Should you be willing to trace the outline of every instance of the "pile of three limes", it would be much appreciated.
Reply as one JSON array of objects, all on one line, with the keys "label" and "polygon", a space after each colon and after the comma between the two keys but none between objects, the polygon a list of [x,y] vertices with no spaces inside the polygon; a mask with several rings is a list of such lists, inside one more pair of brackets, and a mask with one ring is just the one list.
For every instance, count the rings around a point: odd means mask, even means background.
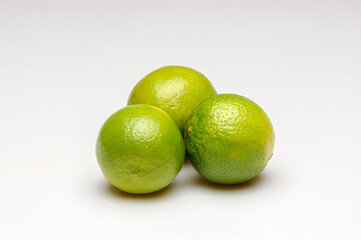
[{"label": "pile of three limes", "polygon": [[111,115],[105,122],[100,130],[96,145],[96,154],[99,165],[105,177],[112,185],[128,193],[142,194],[157,191],[169,185],[182,168],[186,154],[195,169],[204,177],[211,181],[222,184],[233,184],[245,182],[259,175],[265,167],[272,156],[275,138],[272,124],[266,113],[255,103],[247,98],[234,94],[217,94],[210,81],[201,73],[193,69],[180,66],[166,66],[153,71],[138,82],[129,96],[128,105]]}]

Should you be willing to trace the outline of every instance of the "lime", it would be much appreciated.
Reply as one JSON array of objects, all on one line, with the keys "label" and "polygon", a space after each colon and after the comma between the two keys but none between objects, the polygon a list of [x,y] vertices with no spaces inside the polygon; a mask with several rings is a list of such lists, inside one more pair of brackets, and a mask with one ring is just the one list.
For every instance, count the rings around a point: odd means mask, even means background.
[{"label": "lime", "polygon": [[152,72],[139,81],[134,88],[131,93],[128,100],[128,105],[137,104],[147,104],[156,106],[162,109],[168,113],[176,123],[183,133],[185,123],[194,107],[207,97],[215,95],[216,92],[210,81],[201,73],[191,68],[180,66],[165,66]]},{"label": "lime", "polygon": [[272,155],[275,139],[274,131],[270,120],[265,112],[254,102],[244,97],[233,94],[221,94],[208,98],[198,105],[193,111],[185,126],[184,137],[186,145],[187,155],[195,169],[203,176],[209,180],[217,183],[228,184],[242,183],[255,177],[260,174],[267,164]]},{"label": "lime", "polygon": [[96,145],[96,154],[99,165],[106,179],[113,185],[121,190],[130,193],[140,194],[153,192],[161,189],[169,185],[179,172],[183,164],[185,156],[185,150],[182,135],[175,123],[167,113],[156,107],[148,105],[139,104],[126,107],[116,112],[107,119],[103,125],[99,133]]}]

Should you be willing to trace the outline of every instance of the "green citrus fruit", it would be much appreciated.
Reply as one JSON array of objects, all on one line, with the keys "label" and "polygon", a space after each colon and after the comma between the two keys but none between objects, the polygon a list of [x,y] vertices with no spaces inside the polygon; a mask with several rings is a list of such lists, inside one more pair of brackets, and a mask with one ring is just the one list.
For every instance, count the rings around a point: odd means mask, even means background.
[{"label": "green citrus fruit", "polygon": [[96,154],[99,165],[106,179],[113,185],[121,190],[130,193],[140,194],[153,192],[161,189],[167,186],[178,174],[183,164],[185,156],[185,150],[182,135],[175,123],[165,111],[153,106],[140,104],[138,105],[128,106],[116,112],[107,119],[100,130],[96,145]]},{"label": "green citrus fruit", "polygon": [[244,97],[233,94],[221,94],[208,98],[198,105],[193,111],[185,126],[184,136],[186,145],[187,155],[195,169],[203,176],[209,180],[217,183],[228,184],[242,183],[255,177],[260,174],[267,164],[272,155],[275,139],[274,131],[270,120],[265,112],[254,102]]},{"label": "green citrus fruit", "polygon": [[198,105],[203,100],[208,97],[216,94],[216,92],[210,81],[201,73],[191,68],[180,66],[165,66],[152,72],[139,81],[134,88],[131,93],[128,100],[128,105],[137,104],[147,104],[156,106],[167,112],[174,120],[183,133],[185,123],[194,107]]}]

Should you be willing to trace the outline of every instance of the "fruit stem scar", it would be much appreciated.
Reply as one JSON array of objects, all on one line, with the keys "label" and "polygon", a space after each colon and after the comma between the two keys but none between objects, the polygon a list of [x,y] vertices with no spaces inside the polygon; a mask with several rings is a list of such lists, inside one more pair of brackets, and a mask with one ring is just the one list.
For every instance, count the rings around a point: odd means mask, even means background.
[{"label": "fruit stem scar", "polygon": [[190,127],[189,125],[187,132],[186,131],[185,141],[187,139],[189,134],[192,130],[193,129],[193,125],[191,125]]},{"label": "fruit stem scar", "polygon": [[191,132],[193,128],[193,125],[192,125],[188,128],[188,132]]}]

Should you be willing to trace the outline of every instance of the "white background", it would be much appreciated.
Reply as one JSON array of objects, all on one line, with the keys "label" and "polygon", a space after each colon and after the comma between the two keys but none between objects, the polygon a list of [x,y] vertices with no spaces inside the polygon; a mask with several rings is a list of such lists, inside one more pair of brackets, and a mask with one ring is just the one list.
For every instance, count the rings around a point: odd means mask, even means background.
[{"label": "white background", "polygon": [[[361,43],[361,1],[107,1],[20,1],[0,0],[0,11],[0,239],[246,239],[360,239],[361,185],[360,163]],[[248,183],[236,186],[221,186],[206,182],[187,163],[171,185],[159,193],[143,196],[136,196],[123,193],[110,186],[102,175],[96,161],[94,150],[96,138],[101,125],[109,115],[125,105],[130,91],[137,81],[154,69],[170,64],[185,65],[199,70],[211,80],[219,93],[237,93],[251,98],[265,109],[274,124],[276,135],[276,145],[273,157],[266,169],[259,177]]]}]

